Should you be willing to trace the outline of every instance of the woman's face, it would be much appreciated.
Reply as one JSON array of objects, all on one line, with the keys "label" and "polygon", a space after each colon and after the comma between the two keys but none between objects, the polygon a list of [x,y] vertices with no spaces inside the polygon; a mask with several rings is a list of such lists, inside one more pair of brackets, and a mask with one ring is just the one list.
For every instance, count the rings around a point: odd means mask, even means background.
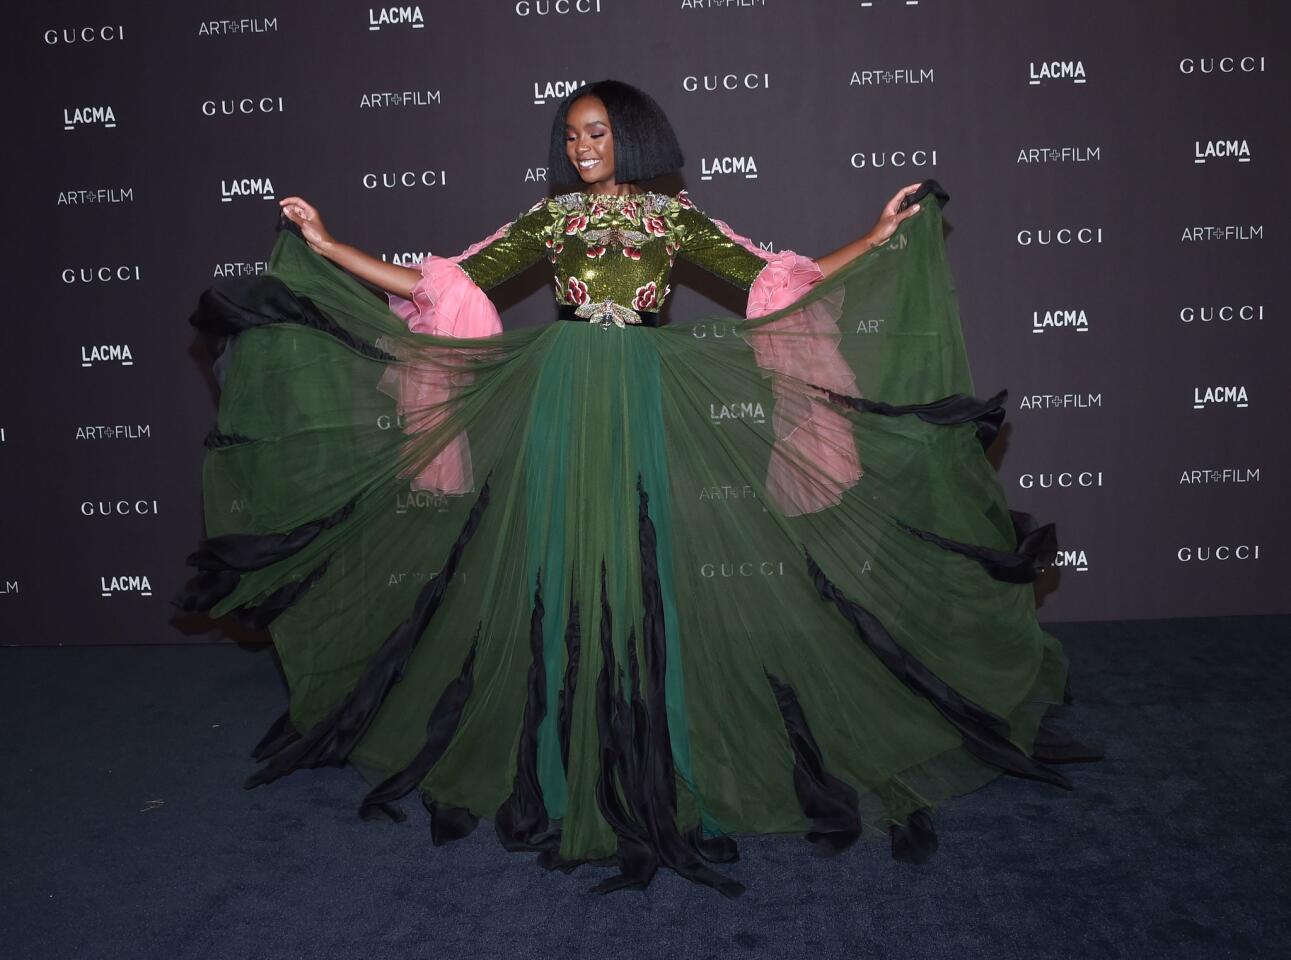
[{"label": "woman's face", "polygon": [[615,185],[614,177],[615,165],[613,136],[607,111],[602,101],[593,95],[587,95],[574,101],[567,111],[565,127],[566,154],[585,184]]}]

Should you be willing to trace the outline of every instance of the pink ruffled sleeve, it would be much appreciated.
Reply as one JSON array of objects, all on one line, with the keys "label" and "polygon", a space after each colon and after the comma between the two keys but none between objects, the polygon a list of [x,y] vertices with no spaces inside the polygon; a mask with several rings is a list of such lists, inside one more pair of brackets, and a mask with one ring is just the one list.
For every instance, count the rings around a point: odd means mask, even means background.
[{"label": "pink ruffled sleeve", "polygon": [[[850,420],[827,401],[827,392],[859,397],[854,371],[839,352],[842,291],[838,292],[750,330],[748,338],[759,366],[771,373],[774,400],[773,427],[776,438],[768,465],[767,488],[769,496],[786,516],[798,516],[838,504],[845,491],[855,485],[863,474]],[[730,239],[767,262],[750,286],[745,316],[752,320],[786,309],[802,298],[824,276],[815,261],[789,251],[774,253],[763,250],[719,220],[712,221]]]},{"label": "pink ruffled sleeve", "polygon": [[[457,256],[446,258],[430,255],[420,263],[421,277],[408,298],[389,295],[390,310],[406,322],[410,331],[435,336],[468,339],[496,336],[502,332],[501,320],[491,300],[458,264],[508,233],[506,225]],[[450,414],[452,399],[474,380],[471,374],[450,363],[435,363],[432,351],[418,359],[393,363],[387,367],[377,387],[395,400],[397,415],[410,444],[420,435],[435,428]],[[452,437],[427,463],[414,466],[403,475],[411,481],[411,489],[445,495],[466,494],[474,489],[470,443],[464,431]]]}]

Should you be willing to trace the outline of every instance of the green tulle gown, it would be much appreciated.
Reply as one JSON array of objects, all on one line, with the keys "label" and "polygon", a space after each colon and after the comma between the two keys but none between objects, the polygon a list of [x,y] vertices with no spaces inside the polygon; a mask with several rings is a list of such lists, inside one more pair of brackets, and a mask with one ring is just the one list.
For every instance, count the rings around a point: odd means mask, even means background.
[{"label": "green tulle gown", "polygon": [[[193,319],[221,348],[222,397],[203,472],[208,537],[190,560],[201,570],[183,605],[269,625],[290,688],[290,708],[260,744],[250,787],[303,767],[352,762],[373,786],[358,808],[364,817],[406,819],[400,798],[419,793],[436,844],[462,836],[488,817],[507,849],[535,851],[548,868],[592,862],[618,867],[597,889],[645,886],[661,865],[734,896],[743,888],[713,864],[735,859],[738,834],[802,833],[823,852],[838,852],[862,835],[889,836],[896,857],[921,861],[937,846],[929,809],[1005,773],[1068,786],[1049,764],[1097,756],[1041,721],[1063,698],[1067,667],[1060,645],[1036,624],[1030,581],[1054,551],[1053,531],[1009,510],[983,450],[1001,423],[1003,396],[975,400],[942,243],[941,209],[930,197],[889,242],[828,277],[792,284],[804,261],[759,255],[680,195],[607,210],[583,194],[541,202],[452,269],[480,290],[543,258],[554,268],[561,318],[544,327],[465,339],[417,332],[365,286],[313,253],[295,233],[281,232],[267,273],[207,291]],[[765,267],[795,302],[757,317],[656,323],[674,256],[687,256],[756,294]],[[444,292],[423,311],[452,309]]]}]

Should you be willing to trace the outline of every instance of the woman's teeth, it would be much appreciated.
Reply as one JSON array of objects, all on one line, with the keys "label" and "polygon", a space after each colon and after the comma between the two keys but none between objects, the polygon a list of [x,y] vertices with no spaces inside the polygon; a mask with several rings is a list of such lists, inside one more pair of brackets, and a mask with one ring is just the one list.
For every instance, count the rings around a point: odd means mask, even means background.
[{"label": "woman's teeth", "polygon": [[585,160],[579,161],[578,166],[582,169],[588,169],[598,163],[599,161],[595,159]]}]

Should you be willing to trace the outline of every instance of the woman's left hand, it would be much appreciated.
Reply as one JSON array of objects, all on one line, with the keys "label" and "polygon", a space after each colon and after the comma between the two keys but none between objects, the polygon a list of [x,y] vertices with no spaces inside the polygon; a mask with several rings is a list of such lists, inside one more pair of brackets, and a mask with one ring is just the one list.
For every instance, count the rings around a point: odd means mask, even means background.
[{"label": "woman's left hand", "polygon": [[877,222],[865,237],[871,246],[881,245],[889,239],[903,221],[916,214],[920,209],[921,204],[914,204],[903,210],[899,209],[902,199],[920,186],[919,182],[902,187],[888,202],[884,207]]}]

